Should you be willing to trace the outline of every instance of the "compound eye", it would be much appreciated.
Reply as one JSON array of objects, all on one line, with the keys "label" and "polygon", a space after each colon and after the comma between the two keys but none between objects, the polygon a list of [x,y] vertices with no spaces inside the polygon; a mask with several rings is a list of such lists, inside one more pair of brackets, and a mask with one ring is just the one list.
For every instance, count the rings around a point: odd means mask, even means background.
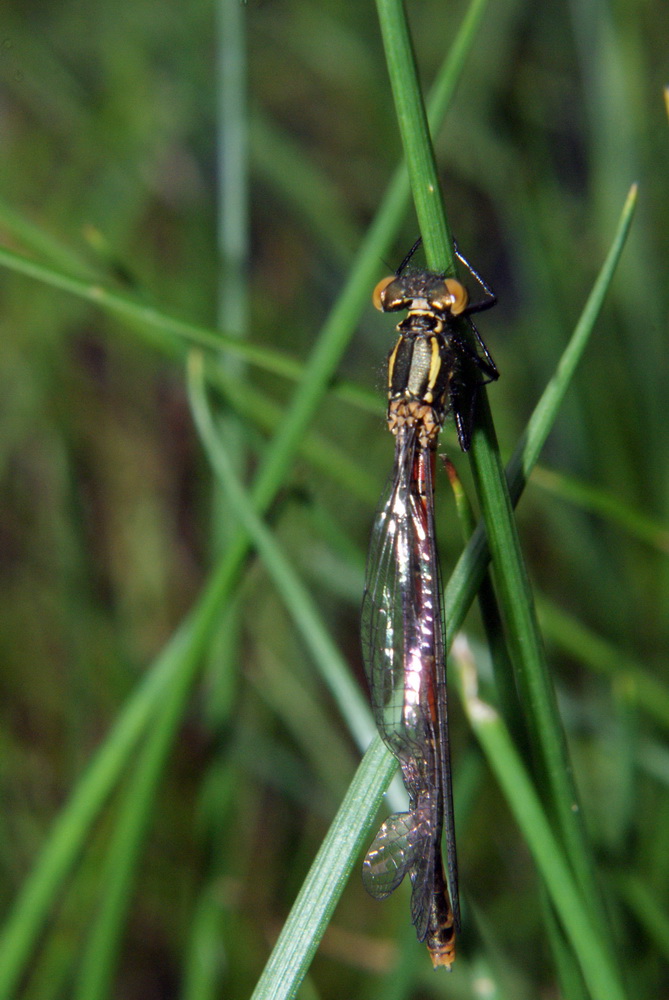
[{"label": "compound eye", "polygon": [[445,284],[452,298],[451,311],[452,315],[456,316],[462,314],[468,303],[468,293],[466,289],[460,282],[455,279],[446,279]]},{"label": "compound eye", "polygon": [[444,289],[442,295],[435,295],[431,297],[431,306],[442,311],[448,311],[454,316],[460,315],[464,310],[468,303],[468,294],[466,289],[460,282],[455,279],[448,278],[443,281]]},{"label": "compound eye", "polygon": [[388,287],[392,284],[395,279],[394,275],[385,278],[378,282],[373,292],[372,299],[373,304],[379,311],[385,311],[384,298],[384,293]]}]

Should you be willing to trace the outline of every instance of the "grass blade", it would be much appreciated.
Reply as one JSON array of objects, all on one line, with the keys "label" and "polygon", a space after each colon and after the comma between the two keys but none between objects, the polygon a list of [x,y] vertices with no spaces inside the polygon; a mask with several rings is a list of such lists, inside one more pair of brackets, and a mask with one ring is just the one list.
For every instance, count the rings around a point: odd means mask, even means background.
[{"label": "grass blade", "polygon": [[467,646],[463,641],[454,650],[454,660],[458,668],[465,707],[472,726],[518,823],[531,850],[567,936],[577,956],[592,997],[598,1000],[624,1000],[625,994],[592,915],[558,844],[531,780],[510,737],[504,722],[494,708],[479,699],[476,668]]},{"label": "grass blade", "polygon": [[[595,875],[595,868],[580,813],[565,741],[540,636],[528,577],[523,560],[513,514],[513,508],[497,447],[493,425],[485,394],[480,392],[480,430],[473,435],[471,455],[474,478],[486,526],[500,604],[516,680],[525,705],[527,726],[537,753],[541,787],[547,787],[547,797],[556,818],[570,860],[598,928],[600,951],[610,953],[607,962],[613,968],[608,920]],[[445,259],[444,244],[450,240],[441,202],[435,163],[421,99],[414,58],[403,6],[394,0],[377,0],[397,114],[428,262],[436,270]],[[536,441],[548,434],[550,426],[548,409],[542,402],[533,416]],[[575,366],[576,350],[555,377],[565,392]],[[588,318],[574,337],[579,347],[584,347],[591,328]],[[635,194],[630,194],[627,207],[629,217]]]},{"label": "grass blade", "polygon": [[[61,885],[82,849],[87,833],[127,763],[137,739],[148,726],[157,705],[175,670],[183,669],[180,660],[200,657],[214,629],[220,610],[230,594],[248,548],[248,540],[242,536],[214,570],[196,607],[149,673],[149,679],[130,700],[106,742],[90,766],[87,775],[64,808],[41,855],[8,916],[0,938],[0,999],[9,998],[20,978]],[[351,277],[325,325],[306,369],[300,368],[304,380],[266,458],[253,491],[258,510],[266,509],[280,486],[353,331],[361,307],[366,303],[381,259],[393,239],[408,202],[408,181],[404,168],[399,168],[390,184],[375,221],[359,251]],[[159,310],[45,266],[0,247],[0,264],[95,303],[134,322],[170,331],[190,342],[219,351],[224,342],[218,332],[172,319]],[[453,58],[447,57],[435,84],[430,106],[433,125],[445,114],[469,42],[483,7],[478,3],[453,48]],[[225,339],[225,347],[252,362],[263,359],[264,350],[233,338]],[[289,377],[297,374],[295,365],[279,363],[276,369]]]}]

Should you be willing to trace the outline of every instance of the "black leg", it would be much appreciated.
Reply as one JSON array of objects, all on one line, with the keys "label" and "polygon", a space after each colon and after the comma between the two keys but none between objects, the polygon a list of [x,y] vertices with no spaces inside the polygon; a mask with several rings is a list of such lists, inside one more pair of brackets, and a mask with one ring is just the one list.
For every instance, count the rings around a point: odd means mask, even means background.
[{"label": "black leg", "polygon": [[469,303],[464,311],[465,315],[483,311],[488,309],[495,305],[497,301],[497,297],[493,290],[460,252],[456,243],[454,240],[454,250],[457,257],[475,279],[483,290],[486,296],[486,298],[476,303]]},{"label": "black leg", "polygon": [[469,325],[483,353],[483,358],[474,350],[464,337],[455,332],[452,333],[452,340],[456,343],[458,347],[469,359],[473,361],[485,377],[485,382],[496,381],[499,377],[499,372],[491,355],[486,345],[473,322],[469,319]]},{"label": "black leg", "polygon": [[408,265],[414,255],[422,244],[422,237],[420,235],[397,269],[396,274],[399,277]]}]

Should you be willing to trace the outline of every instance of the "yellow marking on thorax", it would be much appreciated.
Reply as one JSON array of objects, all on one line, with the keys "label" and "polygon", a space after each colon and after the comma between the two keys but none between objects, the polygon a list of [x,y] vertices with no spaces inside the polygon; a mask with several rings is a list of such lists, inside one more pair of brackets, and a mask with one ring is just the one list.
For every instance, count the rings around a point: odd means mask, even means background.
[{"label": "yellow marking on thorax", "polygon": [[388,385],[389,391],[392,387],[392,383],[397,355],[398,351],[404,337],[400,336],[388,359]]},{"label": "yellow marking on thorax", "polygon": [[433,389],[436,383],[442,363],[439,350],[439,344],[436,336],[432,336],[431,341],[431,355],[428,384],[429,386],[429,391],[426,395],[426,401],[431,403],[434,401],[433,396]]}]

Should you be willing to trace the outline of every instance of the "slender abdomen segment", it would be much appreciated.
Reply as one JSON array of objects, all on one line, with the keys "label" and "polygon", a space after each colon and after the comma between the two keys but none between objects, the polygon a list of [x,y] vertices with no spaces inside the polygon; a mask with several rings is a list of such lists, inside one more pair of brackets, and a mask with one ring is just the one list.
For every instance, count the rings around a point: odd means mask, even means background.
[{"label": "slender abdomen segment", "polygon": [[440,850],[438,849],[437,865],[435,873],[434,886],[428,930],[425,940],[434,968],[444,967],[450,970],[456,956],[456,933],[454,916],[444,875]]},{"label": "slender abdomen segment", "polygon": [[452,914],[451,917],[450,925],[443,925],[435,935],[428,936],[426,943],[434,969],[445,967],[449,972],[456,957],[456,943],[455,931]]}]

